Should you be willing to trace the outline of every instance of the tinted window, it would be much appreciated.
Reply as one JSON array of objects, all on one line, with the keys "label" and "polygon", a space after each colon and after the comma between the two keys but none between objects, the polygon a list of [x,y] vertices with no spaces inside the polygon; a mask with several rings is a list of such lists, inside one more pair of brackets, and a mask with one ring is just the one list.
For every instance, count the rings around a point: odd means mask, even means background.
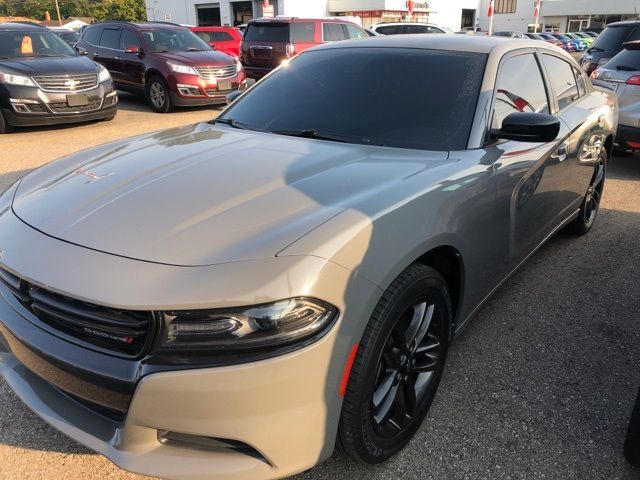
[{"label": "tinted window", "polygon": [[73,56],[77,54],[69,45],[56,34],[43,28],[42,31],[0,31],[0,57],[12,59],[17,59],[29,57],[54,56]]},{"label": "tinted window", "polygon": [[[251,128],[273,131],[292,131],[313,130],[319,134],[336,135],[352,143],[377,144],[392,147],[444,150],[466,148],[486,59],[484,54],[393,48],[364,48],[308,51],[293,59],[286,69],[281,69],[258,83],[226,111],[222,118],[232,118]],[[381,109],[380,99],[389,99]],[[412,86],[420,86],[418,96]]]},{"label": "tinted window", "polygon": [[150,50],[155,53],[179,51],[210,51],[211,47],[199,37],[189,30],[185,28],[160,28],[156,30],[145,30],[141,32],[143,38],[145,43]]},{"label": "tinted window", "polygon": [[131,47],[135,47],[140,48],[140,44],[136,35],[134,31],[125,28],[122,32],[120,42],[120,50],[124,50]]},{"label": "tinted window", "polygon": [[311,22],[295,22],[290,25],[290,41],[300,43],[311,43],[315,41],[315,24]]},{"label": "tinted window", "polygon": [[283,23],[265,22],[263,23],[249,24],[245,33],[244,38],[245,41],[256,42],[289,42],[289,23]]},{"label": "tinted window", "polygon": [[369,35],[360,28],[355,25],[349,24],[345,24],[349,38],[365,38]]},{"label": "tinted window", "polygon": [[118,49],[119,45],[120,33],[120,29],[113,29],[105,28],[101,34],[99,46],[107,48]]},{"label": "tinted window", "polygon": [[605,66],[605,68],[615,70],[619,68],[627,70],[635,70],[640,71],[640,50],[627,50],[625,49],[612,58]]},{"label": "tinted window", "polygon": [[389,25],[391,26],[386,26],[378,27],[376,30],[377,33],[384,35],[389,35],[400,34],[401,32],[401,28],[403,28],[399,25]]},{"label": "tinted window", "polygon": [[102,31],[102,27],[90,27],[85,29],[82,39],[93,45],[98,45],[99,43],[100,35]]},{"label": "tinted window", "polygon": [[229,33],[220,31],[216,31],[210,33],[212,40],[212,41],[217,42],[228,41],[232,41],[234,40],[232,36]]},{"label": "tinted window", "polygon": [[[617,51],[622,49],[622,43],[628,40],[636,39],[640,38],[640,23],[636,26],[631,25],[627,26],[611,27],[606,27],[593,43],[591,48],[599,49],[605,51]],[[635,26],[635,31],[632,32]]]},{"label": "tinted window", "polygon": [[562,109],[570,104],[579,97],[576,82],[574,75],[572,66],[565,61],[552,55],[544,54],[543,57],[546,68],[550,78],[550,82],[552,86],[557,99],[559,108]]},{"label": "tinted window", "polygon": [[338,23],[323,23],[323,41],[328,42],[344,40],[347,38],[342,24]]},{"label": "tinted window", "polygon": [[427,33],[445,33],[445,31],[439,28],[431,26],[428,26],[427,29]]},{"label": "tinted window", "polygon": [[404,25],[402,33],[407,34],[422,34],[427,33],[427,29],[426,25]]},{"label": "tinted window", "polygon": [[504,62],[500,71],[496,91],[496,97],[494,106],[493,127],[500,128],[505,117],[514,112],[536,112],[549,113],[548,102],[543,79],[537,62],[533,54],[524,54],[509,58]]}]

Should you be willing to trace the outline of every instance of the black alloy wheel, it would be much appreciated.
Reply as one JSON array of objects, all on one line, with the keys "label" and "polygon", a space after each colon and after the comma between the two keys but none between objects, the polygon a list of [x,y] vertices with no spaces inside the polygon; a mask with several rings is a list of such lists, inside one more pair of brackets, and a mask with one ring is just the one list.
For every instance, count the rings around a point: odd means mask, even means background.
[{"label": "black alloy wheel", "polygon": [[365,330],[355,358],[347,386],[339,428],[340,441],[345,451],[351,456],[366,463],[378,463],[387,459],[406,445],[421,424],[434,397],[444,369],[450,336],[452,313],[447,285],[441,275],[432,268],[419,264],[413,264],[400,274],[383,294]]},{"label": "black alloy wheel", "polygon": [[[600,145],[592,145],[589,153],[592,158],[586,158],[581,155],[581,160],[591,160],[595,163],[593,175],[582,204],[577,218],[568,225],[569,230],[573,233],[579,235],[583,235],[590,231],[595,222],[602,196],[606,177],[607,161],[607,153],[605,148]],[[586,145],[583,149],[589,148]]]}]

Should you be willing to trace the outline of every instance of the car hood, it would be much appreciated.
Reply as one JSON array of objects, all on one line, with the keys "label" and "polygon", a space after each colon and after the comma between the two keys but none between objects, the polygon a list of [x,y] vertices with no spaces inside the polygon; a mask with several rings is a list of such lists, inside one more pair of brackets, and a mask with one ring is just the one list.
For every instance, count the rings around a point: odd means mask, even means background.
[{"label": "car hood", "polygon": [[158,54],[161,55],[163,59],[192,66],[223,65],[233,65],[236,61],[231,57],[223,52],[215,51],[194,51],[190,52],[169,52]]},{"label": "car hood", "polygon": [[190,266],[205,265],[272,256],[317,227],[349,208],[356,208],[374,197],[379,203],[388,188],[402,188],[402,181],[425,170],[425,166],[445,162],[447,152],[429,152],[356,145],[238,130],[202,123],[196,125],[163,131],[97,147],[52,163],[26,176],[19,185],[13,203],[13,211],[24,222],[47,235],[72,243],[111,254],[159,263]]},{"label": "car hood", "polygon": [[68,57],[39,57],[4,60],[0,60],[0,69],[6,70],[8,69],[21,74],[30,76],[51,75],[85,74],[88,73],[98,73],[99,69],[98,65],[89,58],[82,56],[70,56]]}]

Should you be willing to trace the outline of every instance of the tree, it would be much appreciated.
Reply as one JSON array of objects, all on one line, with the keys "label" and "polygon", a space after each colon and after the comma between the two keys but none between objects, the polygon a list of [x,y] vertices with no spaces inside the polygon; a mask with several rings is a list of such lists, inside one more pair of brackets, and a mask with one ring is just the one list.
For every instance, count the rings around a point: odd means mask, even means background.
[{"label": "tree", "polygon": [[100,21],[107,20],[142,21],[146,20],[146,9],[144,0],[105,0],[96,5],[93,11],[93,15]]},{"label": "tree", "polygon": [[[117,20],[142,21],[146,19],[146,9],[144,0],[59,0],[60,13],[63,18],[67,18],[71,16],[85,16],[94,17],[100,20]],[[47,10],[51,15],[56,20],[55,0],[0,0],[0,15],[23,16],[39,20],[43,20]]]}]

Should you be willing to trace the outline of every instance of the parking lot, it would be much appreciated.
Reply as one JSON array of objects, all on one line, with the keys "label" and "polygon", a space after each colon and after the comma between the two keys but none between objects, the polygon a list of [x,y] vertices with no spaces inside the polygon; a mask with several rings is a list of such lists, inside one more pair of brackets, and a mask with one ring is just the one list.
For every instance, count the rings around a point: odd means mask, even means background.
[{"label": "parking lot", "polygon": [[[597,225],[589,235],[577,239],[561,233],[544,247],[485,305],[452,349],[444,378],[429,415],[409,447],[387,463],[377,467],[359,466],[338,452],[328,461],[297,479],[317,479],[535,478],[637,479],[640,472],[624,463],[621,447],[634,395],[640,382],[640,272],[637,247],[640,234],[640,157],[615,157],[610,164],[604,198]],[[21,403],[4,382],[0,380],[0,479],[143,479],[123,471],[49,427]],[[142,100],[123,94],[116,120],[95,124],[27,129],[0,137],[0,190],[32,169],[71,152],[122,137],[210,119],[220,110],[206,108],[183,110],[167,115],[152,114]]]}]

